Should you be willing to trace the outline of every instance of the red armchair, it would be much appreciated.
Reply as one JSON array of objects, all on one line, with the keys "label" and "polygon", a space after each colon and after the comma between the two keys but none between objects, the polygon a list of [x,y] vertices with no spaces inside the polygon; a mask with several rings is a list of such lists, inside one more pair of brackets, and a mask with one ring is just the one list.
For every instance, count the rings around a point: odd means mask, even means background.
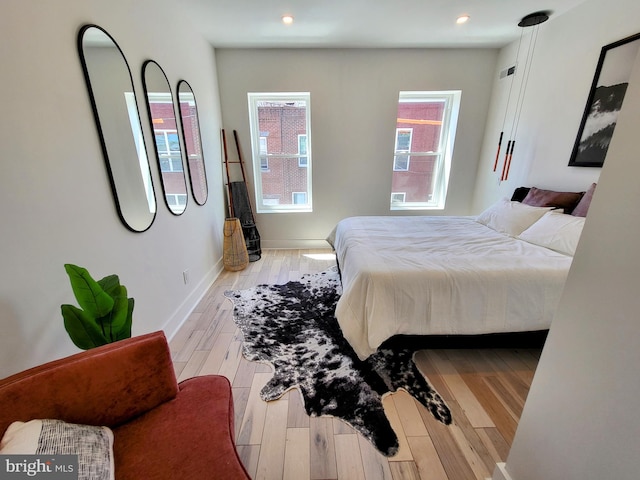
[{"label": "red armchair", "polygon": [[166,338],[162,332],[156,332],[103,346],[33,368],[0,381],[0,439],[11,422],[38,419],[57,419],[72,423],[110,427],[114,434],[115,476],[117,480],[206,479],[223,479],[250,478],[237,455],[233,439],[233,399],[229,382],[225,377],[212,375],[196,377],[177,383]]}]

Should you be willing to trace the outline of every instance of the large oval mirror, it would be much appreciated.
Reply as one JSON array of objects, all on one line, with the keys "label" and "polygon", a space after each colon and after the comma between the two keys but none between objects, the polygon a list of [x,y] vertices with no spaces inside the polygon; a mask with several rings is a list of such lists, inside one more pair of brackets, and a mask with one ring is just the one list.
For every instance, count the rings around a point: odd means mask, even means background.
[{"label": "large oval mirror", "polygon": [[170,85],[164,72],[158,64],[150,59],[143,64],[143,82],[147,104],[147,109],[153,132],[156,157],[161,175],[163,190],[166,204],[171,212],[176,215],[183,214],[187,204],[187,190],[182,157],[182,152],[178,132],[173,100]]},{"label": "large oval mirror", "polygon": [[204,205],[207,200],[208,194],[208,188],[202,149],[197,108],[194,94],[189,84],[182,79],[178,84],[178,94],[180,115],[188,167],[192,194],[195,201],[198,205]]},{"label": "large oval mirror", "polygon": [[146,231],[154,221],[156,213],[156,203],[151,174],[138,111],[131,73],[123,53],[113,38],[100,27],[93,25],[85,25],[79,32],[78,47],[105,161],[119,216],[126,227],[135,232]]}]

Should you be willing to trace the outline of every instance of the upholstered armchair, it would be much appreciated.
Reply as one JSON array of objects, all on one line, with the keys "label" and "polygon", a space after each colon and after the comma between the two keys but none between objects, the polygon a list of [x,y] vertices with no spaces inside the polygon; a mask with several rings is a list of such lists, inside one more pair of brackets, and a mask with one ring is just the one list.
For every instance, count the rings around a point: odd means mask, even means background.
[{"label": "upholstered armchair", "polygon": [[113,433],[113,455],[116,480],[189,479],[198,480],[219,478],[223,479],[250,478],[237,455],[233,439],[233,402],[230,384],[225,377],[212,375],[193,378],[177,383],[166,338],[162,332],[156,332],[103,346],[33,368],[0,381],[0,439],[12,422],[27,422],[34,419],[54,419],[75,424],[109,427]]}]

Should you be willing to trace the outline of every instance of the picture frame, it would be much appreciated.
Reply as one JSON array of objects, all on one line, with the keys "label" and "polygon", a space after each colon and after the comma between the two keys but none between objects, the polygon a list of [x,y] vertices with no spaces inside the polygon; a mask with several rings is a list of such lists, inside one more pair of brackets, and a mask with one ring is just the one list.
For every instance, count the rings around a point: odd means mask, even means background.
[{"label": "picture frame", "polygon": [[634,62],[640,48],[640,33],[606,45],[602,48],[586,105],[569,162],[568,166],[593,167],[603,167],[609,145],[614,132],[619,112],[622,106]]}]

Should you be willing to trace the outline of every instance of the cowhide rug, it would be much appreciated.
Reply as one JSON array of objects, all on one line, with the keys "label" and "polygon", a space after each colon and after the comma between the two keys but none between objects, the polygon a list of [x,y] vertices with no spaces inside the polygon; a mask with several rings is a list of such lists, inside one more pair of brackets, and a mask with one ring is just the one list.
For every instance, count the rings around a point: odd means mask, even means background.
[{"label": "cowhide rug", "polygon": [[261,392],[261,398],[266,401],[275,400],[295,386],[302,394],[306,412],[311,416],[329,415],[341,418],[373,443],[380,452],[387,456],[397,454],[398,440],[384,412],[381,399],[385,394],[403,389],[420,401],[443,424],[451,424],[451,414],[440,395],[429,385],[412,360],[414,351],[410,349],[381,349],[365,361],[360,361],[343,336],[334,315],[336,303],[342,293],[337,267],[322,273],[302,276],[301,281],[292,281],[282,285],[261,285],[245,290],[224,292],[234,304],[234,320],[244,335],[243,353],[247,360],[270,363],[274,369],[274,375]]}]

